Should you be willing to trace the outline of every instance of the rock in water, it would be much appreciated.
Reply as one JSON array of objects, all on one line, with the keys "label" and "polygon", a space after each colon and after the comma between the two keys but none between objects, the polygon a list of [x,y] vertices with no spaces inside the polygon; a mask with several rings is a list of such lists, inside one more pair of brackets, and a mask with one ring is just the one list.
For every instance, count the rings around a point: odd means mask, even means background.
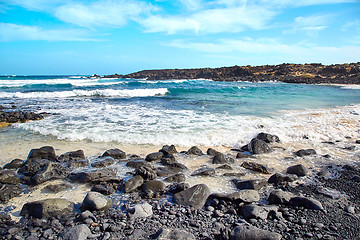
[{"label": "rock in water", "polygon": [[112,203],[112,201],[107,197],[100,193],[96,192],[89,192],[84,199],[80,207],[80,210],[85,211],[87,210],[92,211],[94,210],[99,211],[105,210],[111,207]]},{"label": "rock in water", "polygon": [[87,240],[88,238],[88,237],[92,236],[91,230],[84,224],[80,224],[65,231],[61,234],[63,240]]},{"label": "rock in water", "polygon": [[264,187],[267,183],[267,181],[263,179],[259,179],[243,180],[233,179],[232,181],[239,190],[249,189],[252,190],[258,190]]},{"label": "rock in water", "polygon": [[113,157],[107,156],[105,157],[103,157],[94,161],[91,165],[92,167],[97,168],[104,168],[111,165],[115,163],[115,161]]},{"label": "rock in water", "polygon": [[256,138],[255,138],[251,140],[251,141],[248,145],[248,150],[253,154],[260,154],[267,153],[271,152],[271,149],[266,142]]},{"label": "rock in water", "polygon": [[258,134],[256,138],[264,141],[267,143],[280,142],[280,140],[278,136],[274,135],[273,135],[266,133],[261,132],[261,133]]},{"label": "rock in water", "polygon": [[116,148],[117,149],[110,149],[106,151],[103,153],[102,157],[111,157],[115,159],[126,159],[126,154],[125,152],[121,150]]},{"label": "rock in water", "polygon": [[316,155],[316,151],[313,149],[304,149],[300,150],[296,152],[295,151],[295,155],[301,157],[313,155]]},{"label": "rock in water", "polygon": [[136,167],[135,173],[136,175],[140,175],[144,180],[152,180],[157,178],[157,172],[152,167],[148,166],[141,166],[137,168]]},{"label": "rock in water", "polygon": [[27,216],[26,215],[37,218],[46,218],[53,217],[66,216],[74,212],[74,203],[62,198],[56,198],[54,199],[49,199],[38,201],[27,203],[24,205],[22,209],[20,214],[23,216]]},{"label": "rock in water", "polygon": [[161,160],[164,156],[164,153],[162,152],[153,152],[155,153],[151,153],[146,156],[145,160],[150,162],[157,161]]},{"label": "rock in water", "polygon": [[194,186],[190,188],[175,194],[174,197],[174,201],[179,204],[182,205],[187,206],[191,206],[197,209],[199,209],[203,207],[206,202],[207,199],[210,194],[210,189],[204,184],[200,184]]},{"label": "rock in water", "polygon": [[67,152],[61,155],[60,156],[58,160],[61,162],[69,162],[79,160],[83,160],[85,159],[85,155],[83,150],[76,150],[78,151],[73,151]]},{"label": "rock in water", "polygon": [[251,162],[243,162],[241,165],[242,167],[247,169],[250,170],[257,172],[259,172],[265,174],[271,174],[270,168],[269,170],[266,166],[257,163]]},{"label": "rock in water", "polygon": [[197,155],[199,156],[204,155],[202,151],[196,146],[194,146],[190,148],[186,153],[188,155]]},{"label": "rock in water", "polygon": [[208,148],[207,153],[207,155],[214,156],[218,153],[220,153],[218,151],[212,148]]},{"label": "rock in water", "polygon": [[191,176],[214,176],[215,174],[215,169],[207,167],[202,167],[204,168],[201,168],[192,173]]},{"label": "rock in water", "polygon": [[287,172],[285,173],[290,174],[294,174],[298,176],[299,177],[306,176],[308,171],[306,167],[300,164],[299,164],[297,165],[296,165],[288,167]]},{"label": "rock in water", "polygon": [[279,184],[279,183],[288,182],[292,182],[298,179],[298,176],[294,174],[289,174],[285,175],[280,173],[275,173],[275,174],[271,176],[268,180],[268,183]]},{"label": "rock in water", "polygon": [[280,234],[264,230],[248,225],[244,224],[236,227],[231,231],[230,236],[230,240],[279,240],[283,237]]}]

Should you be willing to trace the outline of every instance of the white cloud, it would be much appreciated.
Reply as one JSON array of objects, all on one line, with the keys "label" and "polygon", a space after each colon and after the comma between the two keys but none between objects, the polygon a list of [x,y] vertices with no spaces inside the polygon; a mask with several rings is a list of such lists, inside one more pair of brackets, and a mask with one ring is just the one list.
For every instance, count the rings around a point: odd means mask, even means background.
[{"label": "white cloud", "polygon": [[230,52],[234,56],[242,57],[246,56],[253,57],[255,56],[268,57],[272,59],[283,59],[284,62],[309,62],[321,62],[325,64],[351,62],[357,62],[360,55],[360,46],[344,46],[336,47],[320,46],[302,43],[292,44],[285,44],[276,39],[255,39],[247,38],[239,40],[229,39],[223,39],[213,43],[199,42],[195,42],[180,40],[175,40],[164,45],[168,46],[202,52],[208,54],[216,54],[229,56]]},{"label": "white cloud", "polygon": [[43,29],[36,26],[32,26],[20,25],[9,23],[0,23],[0,41],[14,41],[33,40],[56,41],[95,41],[95,40],[87,37],[87,32],[82,30],[74,29]]},{"label": "white cloud", "polygon": [[348,22],[342,27],[343,32],[344,31],[349,31],[356,32],[360,32],[360,20],[356,20]]},{"label": "white cloud", "polygon": [[213,9],[203,10],[186,17],[180,16],[163,16],[155,15],[139,21],[144,27],[146,32],[165,32],[169,34],[186,31],[192,31],[196,33],[210,33],[233,32],[239,32],[248,29],[261,29],[265,28],[268,22],[275,14],[274,12],[262,8],[244,7],[238,7],[236,8],[231,8]]},{"label": "white cloud", "polygon": [[319,32],[320,31],[326,29],[329,21],[329,16],[325,15],[319,16],[321,15],[315,15],[313,16],[309,16],[305,17],[301,16],[302,17],[296,17],[294,21],[290,30],[287,30],[283,33],[295,33],[301,31],[305,32],[309,35],[313,36]]},{"label": "white cloud", "polygon": [[41,10],[48,11],[61,4],[65,4],[71,1],[72,0],[5,0],[7,5],[13,5],[20,6],[27,9],[32,10]]},{"label": "white cloud", "polygon": [[151,9],[152,10],[156,9],[152,6],[143,2],[135,1],[122,0],[118,1],[112,0],[102,0],[100,1],[96,1],[87,5],[79,3],[74,3],[63,5],[59,7],[55,10],[55,16],[61,20],[65,22],[71,23],[83,27],[110,26],[116,27],[125,25],[129,19],[133,19],[144,13],[148,13]]},{"label": "white cloud", "polygon": [[269,7],[269,6],[286,7],[299,7],[303,6],[320,5],[331,4],[346,3],[355,2],[359,0],[297,0],[299,1],[291,0],[256,0],[251,2],[259,5],[257,6],[265,5]]}]

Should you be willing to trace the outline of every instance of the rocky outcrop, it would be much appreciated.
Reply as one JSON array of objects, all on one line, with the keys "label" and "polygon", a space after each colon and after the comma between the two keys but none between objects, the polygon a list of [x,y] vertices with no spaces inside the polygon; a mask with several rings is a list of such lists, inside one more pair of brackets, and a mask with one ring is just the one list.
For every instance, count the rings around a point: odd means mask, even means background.
[{"label": "rocky outcrop", "polygon": [[120,75],[116,74],[103,76],[106,78],[129,78],[155,80],[182,79],[210,79],[216,81],[250,81],[254,82],[263,81],[279,81],[289,83],[295,83],[316,84],[325,83],[360,84],[360,62],[357,63],[328,65],[316,64],[288,64],[274,65],[252,66],[238,66],[214,68],[184,69],[172,69],[150,70],[145,70],[125,75]]}]

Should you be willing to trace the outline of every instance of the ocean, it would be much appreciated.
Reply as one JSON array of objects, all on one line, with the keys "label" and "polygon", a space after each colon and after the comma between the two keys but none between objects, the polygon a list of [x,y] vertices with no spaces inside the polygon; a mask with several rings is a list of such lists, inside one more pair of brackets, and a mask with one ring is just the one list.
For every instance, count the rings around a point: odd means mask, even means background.
[{"label": "ocean", "polygon": [[[5,129],[1,129],[0,145],[5,146],[27,142],[49,142],[101,144],[108,143],[118,146],[159,146],[172,144],[185,148],[193,146],[237,148],[245,144],[260,131],[268,132],[277,135],[287,142],[301,141],[305,136],[317,143],[359,134],[357,129],[338,126],[339,117],[347,119],[357,118],[360,111],[360,89],[356,86],[287,84],[279,82],[220,82],[203,79],[191,80],[150,81],[146,80],[93,78],[84,76],[2,76],[0,80],[0,105],[8,106],[15,105],[21,109],[50,113],[51,115],[43,120],[17,124]],[[12,154],[8,156],[2,151],[2,158],[8,160]]]}]

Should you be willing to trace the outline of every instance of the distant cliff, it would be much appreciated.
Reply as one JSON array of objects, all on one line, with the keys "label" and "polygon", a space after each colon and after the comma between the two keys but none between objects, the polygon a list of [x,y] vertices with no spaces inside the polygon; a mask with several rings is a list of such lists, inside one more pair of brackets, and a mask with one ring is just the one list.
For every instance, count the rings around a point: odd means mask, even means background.
[{"label": "distant cliff", "polygon": [[107,78],[128,78],[154,80],[185,79],[210,79],[216,81],[280,81],[290,83],[307,83],[311,84],[326,83],[349,84],[360,84],[360,62],[359,63],[327,65],[317,64],[288,64],[274,65],[252,66],[240,66],[213,68],[185,69],[173,69],[151,70],[145,70],[125,75],[118,75],[118,74],[103,76]]}]

